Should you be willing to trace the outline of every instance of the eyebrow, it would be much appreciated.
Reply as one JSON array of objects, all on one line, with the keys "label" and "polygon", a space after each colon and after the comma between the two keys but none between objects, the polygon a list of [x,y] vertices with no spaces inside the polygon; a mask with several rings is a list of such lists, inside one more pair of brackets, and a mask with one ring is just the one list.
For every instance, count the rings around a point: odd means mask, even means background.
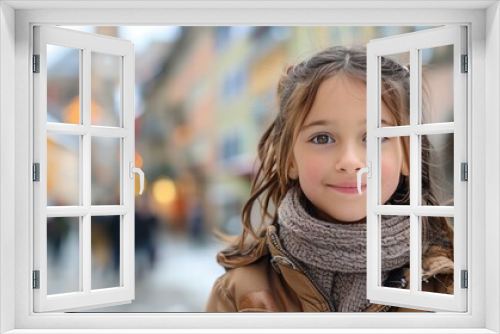
[{"label": "eyebrow", "polygon": [[[325,120],[318,120],[307,124],[305,124],[301,127],[300,131],[304,130],[310,127],[317,126],[322,126],[331,124],[331,123]],[[395,125],[391,122],[384,119],[382,119],[381,122],[382,125],[390,126],[394,126]],[[360,122],[366,124],[366,120],[364,122]]]},{"label": "eyebrow", "polygon": [[[382,125],[391,126],[395,126],[393,122],[385,119],[382,119],[381,122]],[[366,120],[364,121],[366,124]],[[363,122],[359,123],[362,124]]]},{"label": "eyebrow", "polygon": [[325,120],[318,120],[313,122],[312,122],[308,124],[303,125],[300,130],[302,131],[303,130],[310,127],[322,125],[328,125],[331,123]]}]

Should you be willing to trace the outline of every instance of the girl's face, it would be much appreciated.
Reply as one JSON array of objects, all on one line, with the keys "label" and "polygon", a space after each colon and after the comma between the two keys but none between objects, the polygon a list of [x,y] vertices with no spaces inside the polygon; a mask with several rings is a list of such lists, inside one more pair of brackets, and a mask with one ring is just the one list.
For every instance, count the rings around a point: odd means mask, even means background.
[{"label": "girl's face", "polygon": [[[362,179],[362,196],[357,189],[357,172],[366,166],[366,85],[343,75],[337,75],[324,81],[320,85],[311,110],[299,132],[293,148],[293,162],[289,172],[291,178],[298,179],[301,189],[317,210],[318,218],[325,220],[335,219],[347,222],[356,221],[366,217],[366,173]],[[382,203],[386,203],[396,190],[401,173],[408,174],[406,165],[403,161],[403,151],[399,137],[383,139],[381,147],[381,173]],[[382,103],[382,126],[395,126],[396,124],[387,106]]]}]

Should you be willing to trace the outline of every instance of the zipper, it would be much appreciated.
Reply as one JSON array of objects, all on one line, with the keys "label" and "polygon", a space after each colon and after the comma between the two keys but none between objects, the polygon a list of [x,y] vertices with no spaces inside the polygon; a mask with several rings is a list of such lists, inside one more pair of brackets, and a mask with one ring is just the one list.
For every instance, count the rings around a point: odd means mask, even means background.
[{"label": "zipper", "polygon": [[304,268],[293,260],[293,258],[287,251],[282,248],[276,240],[276,235],[275,237],[274,233],[270,233],[269,235],[274,246],[277,249],[284,254],[285,254],[289,261],[299,269],[309,280],[316,289],[328,303],[330,310],[330,312],[334,312],[332,311],[335,310],[334,306],[334,302],[332,298],[326,295],[323,290],[319,287],[305,268]]}]

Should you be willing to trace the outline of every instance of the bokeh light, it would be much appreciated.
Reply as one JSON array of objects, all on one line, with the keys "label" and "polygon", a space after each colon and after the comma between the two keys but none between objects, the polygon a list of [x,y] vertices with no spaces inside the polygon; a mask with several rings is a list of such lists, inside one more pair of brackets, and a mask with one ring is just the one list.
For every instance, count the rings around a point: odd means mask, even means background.
[{"label": "bokeh light", "polygon": [[154,182],[152,188],[153,198],[160,204],[171,204],[176,198],[176,193],[177,195],[175,184],[171,179],[165,178],[160,178]]}]

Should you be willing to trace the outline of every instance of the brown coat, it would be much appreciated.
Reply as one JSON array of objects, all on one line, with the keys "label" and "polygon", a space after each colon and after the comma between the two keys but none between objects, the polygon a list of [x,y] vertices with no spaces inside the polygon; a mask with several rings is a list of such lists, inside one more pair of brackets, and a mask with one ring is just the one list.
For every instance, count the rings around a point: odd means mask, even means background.
[{"label": "brown coat", "polygon": [[[334,308],[329,297],[323,295],[310,278],[286,252],[281,245],[274,225],[270,225],[267,229],[266,237],[243,255],[237,251],[233,254],[219,253],[218,262],[228,270],[215,283],[206,307],[206,312],[329,312]],[[437,246],[431,246],[427,252],[422,262],[422,287],[424,291],[430,291],[440,293],[453,294],[453,263],[446,251]],[[393,287],[409,289],[409,267],[391,272],[390,281],[397,284]],[[374,304],[370,304],[364,311],[369,312],[389,311],[394,312],[421,312],[418,310]]]}]

